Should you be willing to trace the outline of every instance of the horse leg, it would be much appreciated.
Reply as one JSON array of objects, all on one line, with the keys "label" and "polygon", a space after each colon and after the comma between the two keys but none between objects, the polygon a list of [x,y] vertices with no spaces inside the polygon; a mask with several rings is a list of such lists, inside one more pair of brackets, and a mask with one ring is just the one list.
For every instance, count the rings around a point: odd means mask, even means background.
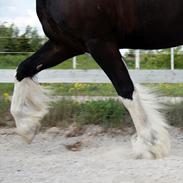
[{"label": "horse leg", "polygon": [[48,101],[42,89],[37,82],[33,78],[36,74],[42,70],[56,65],[62,62],[67,59],[79,54],[81,54],[81,52],[71,48],[71,47],[64,45],[58,45],[50,41],[48,41],[40,50],[30,57],[24,61],[18,66],[16,76],[13,96],[11,106],[11,112],[15,120],[17,128],[17,133],[24,138],[27,143],[31,143],[34,137],[38,131],[40,127],[40,121],[44,116],[47,112],[48,107],[47,103]]},{"label": "horse leg", "polygon": [[88,45],[90,52],[96,61],[101,67],[108,76],[112,82],[122,102],[129,112],[133,120],[137,133],[137,134],[132,137],[132,143],[136,158],[146,158],[150,159],[155,158],[161,158],[167,155],[170,150],[170,146],[169,135],[167,130],[168,126],[165,121],[164,117],[158,111],[158,106],[156,102],[157,99],[153,99],[154,96],[148,93],[145,89],[134,86],[130,77],[127,69],[123,61],[117,46],[113,43],[107,42],[99,42],[95,40],[89,42]]}]

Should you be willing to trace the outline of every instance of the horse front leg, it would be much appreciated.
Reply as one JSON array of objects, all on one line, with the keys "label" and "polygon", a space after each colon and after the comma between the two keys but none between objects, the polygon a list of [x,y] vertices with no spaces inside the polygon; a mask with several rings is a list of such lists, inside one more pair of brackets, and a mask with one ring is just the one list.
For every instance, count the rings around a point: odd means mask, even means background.
[{"label": "horse front leg", "polygon": [[34,76],[40,71],[45,69],[56,65],[62,62],[67,59],[79,54],[81,54],[81,52],[71,48],[71,47],[64,45],[58,45],[51,41],[48,41],[40,50],[30,57],[24,61],[18,66],[16,76],[13,95],[11,105],[11,112],[15,120],[17,129],[17,133],[24,138],[27,143],[31,143],[34,137],[38,133],[40,126],[40,121],[48,111],[48,102],[47,98],[39,84],[35,81]]},{"label": "horse front leg", "polygon": [[119,52],[118,48],[115,43],[107,42],[102,42],[93,40],[88,43],[88,45],[90,52],[99,65],[100,65],[112,82],[122,102],[129,112],[133,120],[137,133],[132,138],[132,143],[136,158],[146,158],[150,159],[157,158],[161,158],[165,156],[169,153],[170,149],[170,145],[169,134],[167,130],[168,126],[165,121],[164,117],[162,115],[159,111],[159,106],[157,103],[157,99],[146,89],[141,87],[135,86],[133,84],[126,67]]}]

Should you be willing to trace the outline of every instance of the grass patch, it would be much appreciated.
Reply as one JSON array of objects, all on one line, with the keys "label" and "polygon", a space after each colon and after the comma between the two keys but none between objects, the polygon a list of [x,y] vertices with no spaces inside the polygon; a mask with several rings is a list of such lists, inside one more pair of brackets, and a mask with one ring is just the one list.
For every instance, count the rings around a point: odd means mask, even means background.
[{"label": "grass patch", "polygon": [[[52,90],[54,95],[63,96],[117,96],[117,94],[112,84],[87,84],[76,83],[72,84],[44,84],[43,86],[47,87],[48,89]],[[183,84],[150,84],[146,85],[146,86],[154,88],[162,93],[163,96],[170,96],[175,97],[179,96],[182,97],[183,95]],[[1,96],[5,93],[9,94],[7,95],[12,95],[13,91],[13,84],[0,84],[0,96]]]},{"label": "grass patch", "polygon": [[121,102],[110,99],[111,100],[101,101],[90,101],[83,103],[82,102],[79,106],[79,110],[77,111],[76,120],[81,126],[91,124],[99,125],[106,128],[112,128],[116,127],[121,128],[124,124],[123,122],[125,117],[126,111],[121,103]]},{"label": "grass patch", "polygon": [[[0,69],[15,69],[19,64],[20,63],[30,56],[32,54],[14,55],[7,54],[5,55],[0,55]],[[77,69],[100,69],[100,68],[90,55],[84,54],[85,55],[78,56],[77,59]],[[64,62],[63,63],[51,68],[52,69],[72,69],[73,67],[72,63],[72,59],[69,59]]]},{"label": "grass patch", "polygon": [[55,102],[51,104],[51,107],[49,113],[46,115],[42,121],[42,125],[47,127],[51,126],[66,127],[70,124],[74,123],[75,122],[76,112],[79,104],[77,102],[70,100],[64,100],[56,102]]},{"label": "grass patch", "polygon": [[14,126],[14,123],[12,123],[12,117],[10,113],[10,96],[12,95],[13,89],[13,84],[0,84],[0,126],[7,126],[11,127]]},{"label": "grass patch", "polygon": [[75,83],[73,84],[58,84],[44,85],[46,86],[50,89],[53,90],[54,94],[54,95],[69,96],[117,96],[117,94],[112,84],[87,84]]},{"label": "grass patch", "polygon": [[0,97],[0,127],[14,127],[15,123],[14,125],[13,119],[10,113],[10,102],[8,98],[4,97],[5,98]]},{"label": "grass patch", "polygon": [[175,104],[167,107],[169,108],[166,111],[166,113],[167,119],[170,125],[178,127],[183,127],[183,102]]},{"label": "grass patch", "polygon": [[14,69],[18,67],[16,66],[20,65],[18,64],[27,58],[29,55],[30,57],[30,54],[18,55],[10,55],[6,54],[8,55],[0,55],[0,69]]},{"label": "grass patch", "polygon": [[[117,96],[117,94],[112,84],[86,84],[77,83],[73,84],[58,84],[44,85],[46,86],[52,90],[53,90],[55,95],[68,96]],[[178,97],[178,96],[182,97],[183,95],[183,84],[146,84],[146,86],[154,89],[162,93],[162,96],[167,96]]]},{"label": "grass patch", "polygon": [[[73,123],[75,123],[79,126],[81,126],[91,124],[99,125],[106,128],[112,128],[116,127],[121,128],[130,123],[125,120],[125,116],[127,115],[127,111],[126,111],[121,103],[117,101],[110,99],[111,100],[101,101],[90,101],[82,103],[77,102],[70,100],[64,100],[53,103],[51,108],[49,114],[44,117],[42,124],[47,127],[50,126],[66,127]],[[126,125],[124,122],[122,121],[126,121]]]},{"label": "grass patch", "polygon": [[154,88],[154,89],[159,91],[165,96],[180,97],[182,97],[183,95],[183,83],[178,83],[180,84],[148,84],[147,86]]},{"label": "grass patch", "polygon": [[12,95],[13,91],[13,84],[0,84],[0,97],[2,97],[4,93],[7,93],[8,95]]}]

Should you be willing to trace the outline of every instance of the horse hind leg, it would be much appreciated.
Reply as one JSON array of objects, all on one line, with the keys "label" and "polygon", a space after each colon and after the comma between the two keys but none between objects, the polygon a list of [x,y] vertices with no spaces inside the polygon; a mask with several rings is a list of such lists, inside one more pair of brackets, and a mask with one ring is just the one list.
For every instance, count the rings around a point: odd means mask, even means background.
[{"label": "horse hind leg", "polygon": [[137,132],[132,138],[132,143],[136,158],[146,158],[153,159],[160,158],[164,157],[168,155],[170,151],[170,142],[168,130],[168,126],[164,117],[159,111],[161,108],[157,101],[157,97],[151,92],[146,88],[139,85],[136,85],[135,90],[133,93],[133,100],[130,100],[122,97],[120,99],[128,110],[134,122],[135,127],[137,131]]},{"label": "horse hind leg", "polygon": [[40,50],[30,57],[21,63],[18,67],[15,82],[14,91],[11,104],[11,112],[15,120],[17,128],[17,132],[27,143],[31,143],[35,136],[38,132],[40,127],[40,121],[48,111],[48,99],[40,85],[35,81],[34,76],[39,72],[44,69],[54,66],[62,62],[67,59],[79,54],[81,54],[81,52],[75,50],[65,45],[57,45],[50,41],[48,41]]},{"label": "horse hind leg", "polygon": [[157,99],[146,89],[141,87],[135,86],[133,84],[126,67],[123,61],[117,46],[113,43],[109,42],[102,42],[92,41],[88,43],[90,52],[94,58],[108,76],[112,82],[119,96],[120,101],[122,102],[129,112],[131,116],[135,126],[137,133],[132,138],[132,143],[136,159],[137,158],[149,158],[147,159],[161,158],[165,156],[169,153],[170,149],[170,145],[169,134],[167,130],[168,126],[164,118],[160,112],[158,112],[159,106],[156,101]]}]

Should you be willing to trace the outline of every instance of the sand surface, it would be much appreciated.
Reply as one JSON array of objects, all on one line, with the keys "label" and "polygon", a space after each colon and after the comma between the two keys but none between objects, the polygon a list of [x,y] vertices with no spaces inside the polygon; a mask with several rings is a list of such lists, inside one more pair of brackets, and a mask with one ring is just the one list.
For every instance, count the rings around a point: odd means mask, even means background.
[{"label": "sand surface", "polygon": [[[123,135],[99,134],[97,135],[92,132],[86,132],[85,134],[78,137],[66,138],[63,132],[58,132],[56,129],[39,134],[31,145],[26,144],[15,134],[13,129],[0,129],[0,183],[183,183],[183,132],[179,129],[171,129],[172,141],[172,152],[168,158],[156,160],[137,160],[133,159],[130,141],[130,135]],[[68,150],[64,145],[70,145],[76,142],[83,142],[80,150],[75,152]]]}]

